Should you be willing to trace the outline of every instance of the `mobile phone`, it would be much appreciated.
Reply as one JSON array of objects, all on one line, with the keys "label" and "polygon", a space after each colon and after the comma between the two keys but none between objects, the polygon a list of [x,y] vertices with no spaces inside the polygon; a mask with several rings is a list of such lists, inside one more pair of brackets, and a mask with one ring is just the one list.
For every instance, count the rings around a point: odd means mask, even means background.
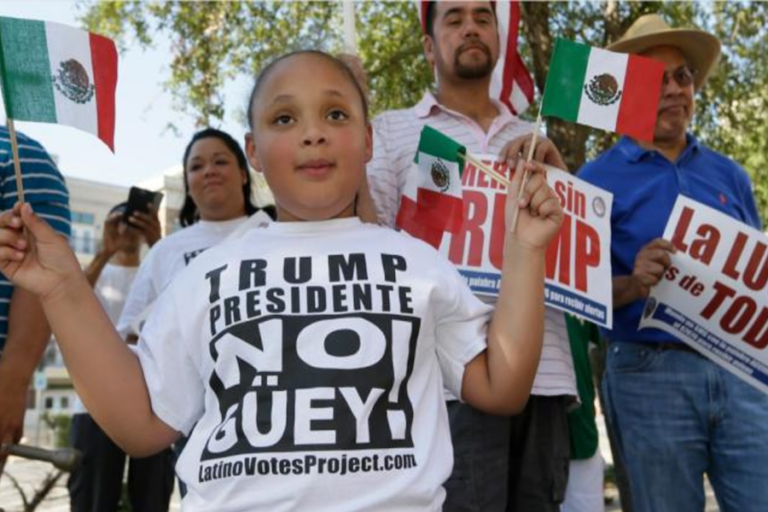
[{"label": "mobile phone", "polygon": [[160,192],[156,192],[140,188],[135,186],[130,188],[127,206],[124,213],[124,218],[129,225],[131,225],[129,218],[136,212],[148,213],[150,204],[154,206],[157,210],[164,195]]}]

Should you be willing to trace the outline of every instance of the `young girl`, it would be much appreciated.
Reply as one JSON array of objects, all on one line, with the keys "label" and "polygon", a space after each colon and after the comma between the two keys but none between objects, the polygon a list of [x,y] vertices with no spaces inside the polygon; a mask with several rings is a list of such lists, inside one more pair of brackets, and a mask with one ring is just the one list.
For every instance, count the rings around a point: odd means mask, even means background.
[{"label": "young girl", "polygon": [[[502,285],[496,315],[473,296],[457,272],[428,245],[388,229],[361,223],[355,215],[355,200],[372,147],[364,96],[349,70],[339,60],[318,52],[301,52],[278,59],[262,73],[251,98],[247,151],[251,164],[265,176],[275,195],[279,221],[201,254],[163,294],[143,330],[136,356],[122,344],[95,300],[67,246],[26,205],[0,215],[0,269],[16,283],[39,295],[81,396],[104,429],[131,454],[150,454],[167,446],[181,433],[191,437],[176,470],[189,486],[183,509],[195,511],[439,511],[445,494],[441,485],[450,473],[453,458],[442,386],[484,411],[509,414],[520,409],[527,400],[542,343],[545,247],[558,229],[563,213],[539,166],[529,165],[532,173],[519,206],[515,200],[522,171],[511,185],[507,219],[515,206],[521,208],[516,232],[507,235]],[[31,240],[25,243],[21,226],[28,228]]]},{"label": "young girl", "polygon": [[[199,254],[224,240],[234,231],[241,228],[249,217],[260,211],[251,201],[251,182],[246,157],[237,141],[227,133],[213,128],[207,128],[194,134],[186,148],[182,159],[185,195],[179,218],[182,229],[163,239],[152,248],[141,266],[128,296],[117,326],[118,332],[130,342],[135,342],[138,334],[137,324],[141,323],[145,311],[181,271]],[[266,213],[259,213],[259,218],[265,223],[275,214],[268,209]]]}]

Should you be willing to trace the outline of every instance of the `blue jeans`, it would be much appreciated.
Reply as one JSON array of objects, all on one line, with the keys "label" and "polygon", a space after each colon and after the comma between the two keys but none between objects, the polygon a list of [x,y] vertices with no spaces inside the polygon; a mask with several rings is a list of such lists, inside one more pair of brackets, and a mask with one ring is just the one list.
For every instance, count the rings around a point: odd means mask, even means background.
[{"label": "blue jeans", "polygon": [[635,512],[702,512],[705,508],[703,474],[709,475],[721,512],[763,512],[768,509],[768,397],[709,360],[692,352],[659,349],[649,344],[614,342],[609,345],[604,382],[606,410],[614,424],[622,456],[628,472]]}]

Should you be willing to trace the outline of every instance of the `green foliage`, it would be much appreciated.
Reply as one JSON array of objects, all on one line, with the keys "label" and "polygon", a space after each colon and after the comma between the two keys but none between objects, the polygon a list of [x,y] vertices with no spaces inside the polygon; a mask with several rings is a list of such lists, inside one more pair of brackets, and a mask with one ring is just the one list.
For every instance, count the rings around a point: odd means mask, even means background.
[{"label": "green foliage", "polygon": [[[706,144],[740,162],[752,176],[763,219],[768,221],[768,125],[763,120],[768,102],[768,52],[763,51],[768,42],[768,4],[744,0],[728,2],[636,2],[571,0],[567,2],[522,2],[523,24],[522,56],[534,74],[539,91],[543,89],[554,37],[562,37],[601,47],[617,40],[639,15],[657,11],[674,27],[698,26],[716,34],[723,43],[723,55],[717,71],[699,95],[694,132]],[[259,2],[107,1],[81,0],[82,22],[89,28],[115,37],[123,49],[134,43],[150,46],[158,33],[171,41],[172,61],[165,87],[172,92],[179,110],[194,115],[198,125],[214,125],[224,117],[226,107],[240,112],[243,106],[228,104],[222,94],[223,85],[236,77],[255,76],[265,63],[284,52],[304,48],[318,48],[336,53],[342,48],[340,2]],[[357,3],[358,51],[369,76],[372,112],[414,105],[433,80],[424,59],[416,11],[412,2],[372,1]],[[548,132],[559,146],[570,168],[576,169],[616,141],[613,135],[551,119],[547,121]],[[538,106],[533,105],[526,117],[535,116]]]},{"label": "green foliage", "polygon": [[[189,2],[179,1],[157,2],[119,1],[115,2],[81,2],[82,23],[90,29],[115,38],[124,50],[132,39],[145,47],[152,44],[152,34],[163,33],[171,39],[172,57],[166,87],[173,95],[179,110],[195,115],[198,126],[207,126],[221,120],[225,113],[225,99],[222,94],[224,84],[235,77],[256,76],[263,66],[276,57],[291,51],[310,48],[339,53],[342,47],[340,28],[342,24],[340,4],[336,2]],[[358,4],[359,52],[367,70],[371,86],[372,113],[413,104],[431,80],[431,73],[424,64],[415,9],[409,2],[364,2]]]},{"label": "green foliage", "polygon": [[57,448],[68,447],[70,443],[70,434],[72,418],[66,414],[54,414],[44,413],[41,417],[42,421],[54,432],[54,446]]}]

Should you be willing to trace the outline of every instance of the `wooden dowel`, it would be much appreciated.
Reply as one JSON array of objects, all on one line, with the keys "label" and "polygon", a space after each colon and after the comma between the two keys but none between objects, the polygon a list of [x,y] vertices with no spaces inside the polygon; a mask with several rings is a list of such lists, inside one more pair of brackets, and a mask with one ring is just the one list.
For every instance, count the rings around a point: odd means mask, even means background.
[{"label": "wooden dowel", "polygon": [[467,153],[466,155],[459,153],[459,158],[463,159],[465,162],[469,162],[473,164],[481,171],[499,183],[509,187],[510,182],[503,176],[479,160]]},{"label": "wooden dowel", "polygon": [[[534,129],[526,161],[526,163],[530,162],[533,157],[542,119],[540,111],[534,128]],[[528,174],[527,169],[524,172],[520,187],[517,196],[517,200],[518,206],[523,195],[528,179]],[[520,209],[519,206],[514,210],[510,228],[510,232],[514,233],[515,232]]]},{"label": "wooden dowel", "polygon": [[18,148],[17,137],[13,121],[13,119],[9,117],[7,121],[12,147],[12,154],[14,163],[15,177],[16,181],[18,202],[24,203],[24,194],[22,177],[20,163]]}]

